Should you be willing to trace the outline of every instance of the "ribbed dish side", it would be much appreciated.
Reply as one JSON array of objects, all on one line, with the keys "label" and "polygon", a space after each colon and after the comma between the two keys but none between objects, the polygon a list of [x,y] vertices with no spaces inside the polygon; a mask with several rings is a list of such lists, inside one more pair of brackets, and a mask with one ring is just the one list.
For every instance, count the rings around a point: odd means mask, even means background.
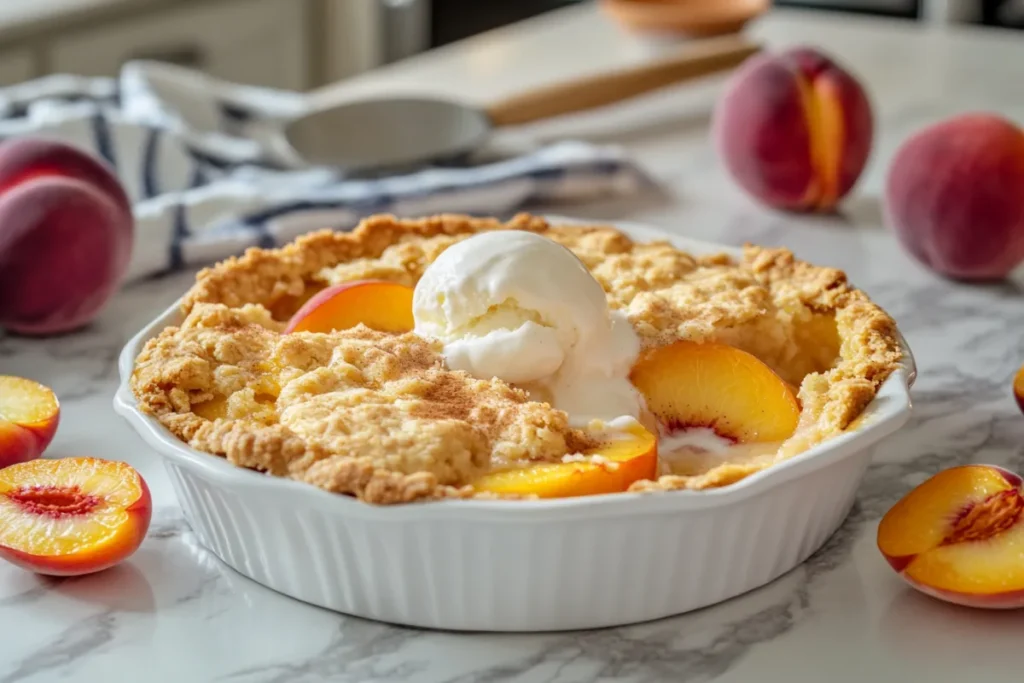
[{"label": "ribbed dish side", "polygon": [[824,543],[847,515],[871,451],[865,451],[734,505],[683,514],[632,515],[612,520],[538,521],[497,525],[467,519],[456,524],[428,519],[406,522],[358,519],[308,508],[285,507],[247,490],[233,491],[208,483],[201,474],[168,462],[172,481],[187,517],[201,543],[232,568],[262,584],[303,601],[353,615],[405,625],[458,630],[531,631],[588,628],[626,624],[678,614],[722,601],[762,585],[797,566]]}]

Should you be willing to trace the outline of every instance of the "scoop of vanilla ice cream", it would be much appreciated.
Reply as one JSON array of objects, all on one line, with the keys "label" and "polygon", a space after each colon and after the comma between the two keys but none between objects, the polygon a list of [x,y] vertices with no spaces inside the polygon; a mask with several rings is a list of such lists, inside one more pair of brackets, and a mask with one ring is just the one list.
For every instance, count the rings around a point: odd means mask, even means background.
[{"label": "scoop of vanilla ice cream", "polygon": [[584,425],[592,421],[639,415],[640,398],[628,379],[628,373],[639,352],[639,339],[622,313],[609,311],[604,290],[573,252],[543,236],[523,231],[494,231],[477,234],[449,247],[427,268],[414,291],[413,306],[416,333],[443,342],[443,354],[449,367],[482,378],[496,377],[522,387],[568,413],[574,423]]}]

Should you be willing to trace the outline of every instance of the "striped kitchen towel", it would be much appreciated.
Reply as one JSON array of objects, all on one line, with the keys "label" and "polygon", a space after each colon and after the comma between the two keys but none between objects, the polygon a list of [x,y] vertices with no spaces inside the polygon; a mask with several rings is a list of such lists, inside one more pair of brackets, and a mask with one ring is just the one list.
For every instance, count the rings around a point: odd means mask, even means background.
[{"label": "striped kitchen towel", "polygon": [[136,241],[128,281],[219,260],[254,245],[275,247],[315,228],[352,229],[366,214],[383,213],[411,216],[439,213],[507,214],[523,206],[634,193],[649,181],[617,148],[570,141],[528,150],[518,155],[458,165],[435,166],[400,176],[373,178],[345,177],[334,168],[297,166],[280,147],[281,123],[310,111],[309,99],[303,94],[227,83],[188,69],[154,62],[126,63],[117,79],[56,75],[0,89],[0,139],[28,135],[62,139],[105,159],[113,166],[133,202],[136,219]]}]

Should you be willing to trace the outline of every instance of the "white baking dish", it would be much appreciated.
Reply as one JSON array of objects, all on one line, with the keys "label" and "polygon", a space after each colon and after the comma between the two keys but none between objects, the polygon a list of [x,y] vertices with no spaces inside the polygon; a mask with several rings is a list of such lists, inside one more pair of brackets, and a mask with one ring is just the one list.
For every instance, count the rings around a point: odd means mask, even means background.
[{"label": "white baking dish", "polygon": [[[449,501],[378,507],[289,480],[261,475],[187,447],[155,420],[140,412],[128,384],[134,361],[146,341],[181,318],[176,304],[128,342],[119,359],[122,382],[114,401],[115,408],[164,459],[184,514],[202,544],[235,570],[268,587],[301,600],[344,613],[404,625],[460,630],[537,631],[594,628],[631,623],[673,615],[716,603],[761,586],[797,566],[822,545],[848,515],[863,474],[879,441],[905,424],[911,411],[909,391],[915,372],[908,349],[906,365],[888,379],[866,411],[864,426],[727,487],[707,491],[608,495],[544,501]],[[667,239],[695,254],[734,249],[690,240],[640,226],[619,223],[618,227],[638,240]]]}]

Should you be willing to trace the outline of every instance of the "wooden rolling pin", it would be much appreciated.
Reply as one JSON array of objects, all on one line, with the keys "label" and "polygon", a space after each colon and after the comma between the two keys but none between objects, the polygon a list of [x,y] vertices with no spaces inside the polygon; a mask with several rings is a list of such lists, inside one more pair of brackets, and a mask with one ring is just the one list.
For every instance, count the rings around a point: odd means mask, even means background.
[{"label": "wooden rolling pin", "polygon": [[736,35],[726,37],[702,40],[668,57],[639,66],[587,76],[530,90],[492,103],[485,110],[492,124],[497,127],[523,124],[565,114],[582,111],[618,102],[667,86],[732,69],[760,50],[760,46]]}]

